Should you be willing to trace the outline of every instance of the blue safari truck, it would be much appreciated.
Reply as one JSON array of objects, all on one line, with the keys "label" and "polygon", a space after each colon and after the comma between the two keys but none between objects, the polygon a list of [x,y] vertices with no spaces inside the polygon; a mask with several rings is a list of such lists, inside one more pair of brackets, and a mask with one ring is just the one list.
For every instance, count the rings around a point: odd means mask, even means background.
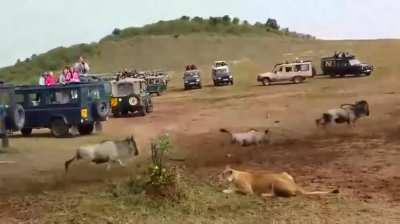
[{"label": "blue safari truck", "polygon": [[94,82],[78,83],[63,85],[57,85],[48,87],[44,86],[18,86],[15,88],[16,100],[18,104],[22,105],[25,111],[25,124],[21,130],[22,136],[27,136],[31,135],[33,129],[49,128],[54,137],[64,137],[74,135],[87,135],[92,133],[95,127],[101,131],[101,122],[106,121],[110,110],[109,103],[109,93],[107,93],[107,88],[108,82],[100,81],[92,81]]}]

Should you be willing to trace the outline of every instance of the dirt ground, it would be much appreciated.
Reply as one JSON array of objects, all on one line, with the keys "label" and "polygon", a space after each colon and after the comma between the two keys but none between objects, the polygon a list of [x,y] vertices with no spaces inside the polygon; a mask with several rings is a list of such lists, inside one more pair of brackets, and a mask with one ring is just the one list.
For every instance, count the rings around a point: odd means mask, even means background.
[{"label": "dirt ground", "polygon": [[[146,157],[148,142],[152,137],[162,133],[169,133],[174,141],[176,156],[185,157],[184,166],[200,179],[211,183],[219,171],[227,164],[246,170],[257,169],[285,171],[293,175],[298,183],[307,190],[340,188],[341,197],[377,205],[383,208],[400,210],[400,122],[400,87],[395,76],[388,76],[384,79],[369,77],[337,79],[317,78],[298,85],[275,85],[267,87],[259,86],[255,83],[244,88],[227,86],[218,88],[207,86],[201,90],[183,91],[177,82],[165,95],[154,98],[155,112],[145,117],[121,118],[112,119],[105,123],[104,133],[91,136],[67,139],[55,139],[48,135],[46,131],[36,133],[30,138],[15,137],[11,139],[12,148],[10,152],[0,154],[0,160],[15,161],[15,164],[0,164],[0,195],[4,203],[0,202],[0,223],[7,223],[8,218],[15,218],[8,208],[7,198],[28,194],[58,190],[77,191],[84,185],[102,183],[113,178],[129,175],[131,169],[115,168],[109,172],[104,172],[104,167],[82,164],[71,167],[71,173],[65,176],[63,172],[63,162],[70,157],[79,145],[97,142],[101,139],[124,137],[132,133],[138,139],[142,158]],[[324,111],[344,103],[351,103],[363,99],[370,103],[371,116],[360,120],[353,129],[345,126],[322,130],[315,127],[315,119]],[[236,131],[252,128],[263,129],[270,128],[271,142],[262,146],[241,147],[230,144],[228,135],[218,132],[221,127]],[[399,215],[394,217],[385,217],[388,222],[400,219]],[[130,163],[130,167],[136,168],[138,159],[133,159]]]}]

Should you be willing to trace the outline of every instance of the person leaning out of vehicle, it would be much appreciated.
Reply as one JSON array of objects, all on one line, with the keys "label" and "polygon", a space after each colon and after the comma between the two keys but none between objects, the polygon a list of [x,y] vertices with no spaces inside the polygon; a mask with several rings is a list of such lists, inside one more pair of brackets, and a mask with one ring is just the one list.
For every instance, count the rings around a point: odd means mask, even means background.
[{"label": "person leaning out of vehicle", "polygon": [[51,71],[49,72],[48,72],[46,77],[45,80],[45,85],[48,86],[52,86],[57,84],[57,81],[55,77],[53,72]]},{"label": "person leaning out of vehicle", "polygon": [[56,78],[55,77],[53,72],[51,71],[49,72],[44,72],[39,79],[39,85],[44,86],[51,86],[56,84],[57,82]]},{"label": "person leaning out of vehicle", "polygon": [[76,71],[80,73],[78,74],[84,75],[88,74],[88,73],[90,69],[88,62],[81,56],[80,58],[79,56],[79,61],[75,63],[74,67]]},{"label": "person leaning out of vehicle", "polygon": [[41,86],[45,86],[45,81],[47,74],[47,72],[45,72],[40,76],[39,81],[39,83],[37,83]]}]

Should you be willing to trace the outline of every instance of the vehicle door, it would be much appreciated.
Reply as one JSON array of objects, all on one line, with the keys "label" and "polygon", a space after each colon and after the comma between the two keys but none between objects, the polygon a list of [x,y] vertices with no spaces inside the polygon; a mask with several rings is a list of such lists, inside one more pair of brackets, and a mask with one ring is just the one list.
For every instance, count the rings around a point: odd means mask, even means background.
[{"label": "vehicle door", "polygon": [[275,68],[273,73],[272,74],[271,80],[274,81],[278,81],[282,79],[280,78],[284,76],[283,72],[284,74],[284,66],[280,65],[281,66],[278,66]]},{"label": "vehicle door", "polygon": [[348,72],[349,66],[347,65],[349,65],[347,60],[340,60],[336,62],[337,73],[340,74],[347,74]]},{"label": "vehicle door", "polygon": [[282,67],[282,71],[283,72],[279,73],[279,80],[283,81],[285,80],[289,80],[293,78],[294,77],[293,66],[291,65],[283,65]]},{"label": "vehicle door", "polygon": [[18,92],[16,95],[16,99],[17,103],[23,105],[25,112],[25,127],[30,128],[39,127],[43,127],[46,125],[49,118],[46,112],[48,109],[46,105],[46,95],[49,93],[46,91],[25,91],[23,92]]},{"label": "vehicle door", "polygon": [[65,117],[69,123],[74,124],[79,123],[81,119],[81,99],[80,101],[81,95],[80,88],[71,88],[51,89],[48,99],[48,108],[47,113],[50,118],[57,116]]}]

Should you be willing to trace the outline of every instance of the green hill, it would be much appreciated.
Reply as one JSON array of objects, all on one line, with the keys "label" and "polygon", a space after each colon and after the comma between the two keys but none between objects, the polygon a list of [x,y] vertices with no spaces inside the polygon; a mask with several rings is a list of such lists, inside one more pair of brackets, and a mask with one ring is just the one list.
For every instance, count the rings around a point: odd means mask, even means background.
[{"label": "green hill", "polygon": [[[245,21],[241,22],[236,18],[232,19],[228,16],[205,19],[198,17],[191,18],[184,16],[179,19],[168,21],[162,21],[141,27],[134,27],[121,30],[117,29],[97,43],[75,45],[67,48],[63,47],[56,48],[39,55],[34,55],[11,66],[0,69],[0,79],[18,83],[35,81],[38,75],[47,70],[59,71],[63,66],[74,63],[81,54],[88,58],[95,72],[108,72],[118,70],[122,67],[155,68],[174,68],[181,67],[185,60],[194,63],[207,63],[209,53],[213,53],[216,57],[225,56],[224,43],[226,38],[231,39],[226,47],[241,41],[239,37],[254,38],[270,38],[274,39],[291,38],[303,38],[312,39],[312,36],[299,34],[285,29],[280,30],[276,23],[257,23],[252,25]],[[213,48],[219,52],[205,52],[208,46]],[[185,51],[190,57],[186,57]]]},{"label": "green hill", "polygon": [[241,70],[239,75],[250,75],[254,78],[254,73],[269,70],[275,63],[296,58],[309,59],[314,61],[318,70],[320,57],[327,56],[338,50],[351,52],[359,56],[362,61],[371,62],[385,71],[393,72],[399,67],[393,68],[397,63],[395,56],[400,48],[400,41],[394,40],[340,41],[329,41],[317,40],[311,36],[299,34],[283,29],[272,28],[260,23],[252,25],[245,22],[239,23],[230,19],[212,18],[205,20],[198,17],[191,19],[184,17],[180,19],[169,21],[162,21],[139,28],[128,28],[123,30],[115,29],[112,34],[104,38],[97,43],[76,45],[66,48],[60,47],[30,58],[11,66],[0,69],[0,79],[16,83],[36,82],[38,75],[47,70],[59,71],[63,66],[73,64],[81,54],[88,59],[93,72],[99,73],[119,71],[123,68],[150,69],[162,69],[180,72],[185,64],[193,63],[198,65],[207,73],[212,62],[217,59],[223,59],[231,61],[239,61],[246,60],[251,62],[248,72]]}]

